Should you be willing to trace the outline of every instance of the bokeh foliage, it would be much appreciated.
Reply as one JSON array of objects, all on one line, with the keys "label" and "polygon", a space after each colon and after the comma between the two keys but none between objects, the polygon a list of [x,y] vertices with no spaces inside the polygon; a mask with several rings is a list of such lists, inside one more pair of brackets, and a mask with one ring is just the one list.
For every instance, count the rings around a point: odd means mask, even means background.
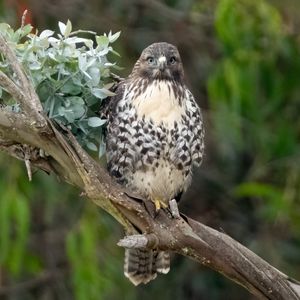
[{"label": "bokeh foliage", "polygon": [[[273,222],[280,217],[297,231],[299,230],[298,214],[299,210],[299,140],[300,124],[298,116],[300,84],[299,80],[300,68],[299,46],[296,40],[285,32],[283,23],[277,10],[263,1],[252,2],[247,0],[239,1],[238,5],[233,6],[233,1],[222,0],[216,12],[216,32],[222,47],[223,59],[216,64],[215,69],[209,80],[208,85],[216,137],[220,146],[219,157],[223,166],[237,176],[232,181],[234,194],[238,197],[258,198],[262,218],[267,221]],[[242,161],[246,156],[248,161],[248,167],[243,166]]]},{"label": "bokeh foliage", "polygon": [[[120,66],[130,62],[129,70],[141,49],[149,43],[160,39],[176,43],[180,47],[187,76],[192,85],[191,89],[199,98],[200,105],[206,107],[207,154],[204,164],[194,175],[194,184],[183,201],[182,208],[186,213],[230,234],[261,255],[277,267],[300,279],[300,195],[299,152],[300,138],[300,57],[299,32],[289,22],[289,4],[296,5],[294,0],[286,0],[284,6],[275,0],[161,1],[162,6],[148,6],[144,2],[130,6],[120,1],[84,1],[86,14],[83,19],[75,9],[82,1],[77,0],[69,11],[64,3],[56,10],[58,18],[62,11],[68,11],[67,17],[77,24],[73,27],[92,28],[100,32],[120,29],[124,32],[117,42],[117,49],[122,55]],[[252,299],[248,293],[219,275],[181,257],[174,257],[171,272],[146,286],[134,288],[122,275],[123,251],[114,245],[122,234],[121,228],[108,216],[78,196],[79,192],[57,182],[55,178],[37,172],[32,183],[27,182],[25,169],[20,163],[1,155],[0,206],[0,269],[3,285],[10,286],[13,290],[1,295],[5,299],[168,299]],[[83,92],[74,91],[78,88],[72,79],[58,94],[67,97],[80,97],[85,101],[85,93],[91,94],[90,83],[82,71],[80,88],[90,89]],[[50,18],[53,26],[58,20],[44,9],[36,16],[38,23]],[[57,67],[62,63],[71,74],[73,65],[64,61],[78,58],[61,56]],[[20,283],[33,281],[33,285],[26,289],[14,290]],[[49,97],[41,85],[40,96]],[[92,112],[84,116],[86,123],[88,118],[96,117]],[[61,81],[56,75],[51,77],[59,85]],[[43,280],[43,274],[51,275],[49,280]],[[99,127],[93,127],[95,134],[100,134]],[[211,20],[211,25],[203,24],[203,20]],[[80,121],[80,117],[71,120],[73,124]],[[109,82],[104,80],[101,89]],[[294,8],[293,14],[300,16]],[[39,1],[32,9],[37,9]],[[59,119],[69,124],[67,119]]]}]

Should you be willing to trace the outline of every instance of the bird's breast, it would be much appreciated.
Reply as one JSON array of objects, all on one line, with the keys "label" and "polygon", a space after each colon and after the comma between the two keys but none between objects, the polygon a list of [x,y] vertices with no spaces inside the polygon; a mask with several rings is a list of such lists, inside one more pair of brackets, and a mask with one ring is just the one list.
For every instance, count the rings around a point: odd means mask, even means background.
[{"label": "bird's breast", "polygon": [[145,118],[145,120],[152,120],[154,124],[158,125],[163,123],[167,126],[175,125],[174,124],[175,121],[179,121],[184,113],[184,107],[180,103],[179,99],[174,95],[174,89],[169,81],[155,81],[147,86],[141,93],[137,95],[133,95],[132,100],[132,104],[135,109],[138,118]]}]

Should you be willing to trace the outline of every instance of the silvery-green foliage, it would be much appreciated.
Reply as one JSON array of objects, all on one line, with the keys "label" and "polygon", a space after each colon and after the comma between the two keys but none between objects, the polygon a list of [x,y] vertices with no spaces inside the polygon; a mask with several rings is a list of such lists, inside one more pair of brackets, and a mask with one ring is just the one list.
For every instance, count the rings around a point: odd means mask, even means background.
[{"label": "silvery-green foliage", "polygon": [[[40,33],[32,33],[33,28],[29,25],[24,26],[15,31],[7,24],[0,24],[0,31],[16,53],[18,58],[23,65],[37,92],[48,116],[60,122],[71,130],[81,144],[91,150],[98,151],[100,157],[104,150],[102,139],[102,127],[106,122],[97,116],[102,99],[114,94],[108,89],[113,85],[110,78],[111,68],[116,67],[114,63],[109,61],[107,56],[110,52],[116,54],[111,45],[119,36],[121,32],[106,34],[99,36],[92,32],[80,30],[72,31],[72,23],[68,20],[66,24],[59,22],[59,33],[49,30],[45,30]],[[4,91],[0,89],[0,103],[10,106],[14,110],[18,109],[18,104]],[[4,56],[0,56],[0,69],[13,78],[14,76]],[[93,39],[85,38],[90,35]]]}]

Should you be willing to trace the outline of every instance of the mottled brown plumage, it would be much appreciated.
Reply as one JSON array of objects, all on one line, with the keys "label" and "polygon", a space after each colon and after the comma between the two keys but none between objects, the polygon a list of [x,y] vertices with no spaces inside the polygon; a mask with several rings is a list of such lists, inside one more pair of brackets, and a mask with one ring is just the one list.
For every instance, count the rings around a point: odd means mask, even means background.
[{"label": "mottled brown plumage", "polygon": [[[199,166],[202,160],[204,148],[203,138],[204,132],[200,110],[193,96],[184,83],[184,74],[180,56],[176,47],[167,43],[155,43],[146,48],[142,53],[128,78],[119,84],[115,97],[111,100],[108,115],[107,153],[108,169],[110,173],[116,180],[142,197],[154,202],[157,208],[166,207],[171,199],[180,197],[190,184],[193,165]],[[170,265],[168,253],[155,250],[126,250],[125,259],[124,273],[135,285],[148,282],[156,277],[158,273],[168,273]]]}]

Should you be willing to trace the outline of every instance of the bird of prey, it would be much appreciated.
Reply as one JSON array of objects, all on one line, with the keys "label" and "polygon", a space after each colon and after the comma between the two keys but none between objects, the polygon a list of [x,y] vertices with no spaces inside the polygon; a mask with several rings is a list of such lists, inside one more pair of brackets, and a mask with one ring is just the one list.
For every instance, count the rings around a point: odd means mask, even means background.
[{"label": "bird of prey", "polygon": [[[153,44],[144,49],[129,76],[118,84],[116,95],[109,101],[107,133],[106,141],[108,169],[109,173],[120,183],[143,198],[154,202],[156,210],[167,207],[172,199],[179,200],[180,196],[188,187],[191,181],[193,166],[200,166],[204,150],[204,132],[201,112],[192,94],[184,83],[184,72],[180,56],[176,47],[168,43],[162,42]],[[170,268],[170,260],[169,253],[157,250],[125,249],[124,275],[134,284],[147,283],[156,277],[158,273],[167,273]]]}]

